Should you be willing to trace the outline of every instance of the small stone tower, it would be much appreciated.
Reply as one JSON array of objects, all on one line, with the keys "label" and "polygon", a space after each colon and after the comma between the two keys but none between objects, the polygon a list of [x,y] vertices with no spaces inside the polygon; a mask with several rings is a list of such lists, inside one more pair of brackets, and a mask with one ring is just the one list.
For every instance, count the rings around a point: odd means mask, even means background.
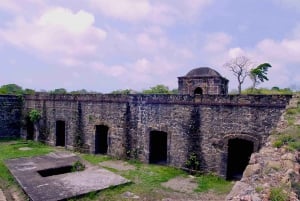
[{"label": "small stone tower", "polygon": [[179,77],[178,78],[178,88],[179,94],[184,95],[205,95],[203,94],[212,95],[227,95],[228,93],[228,80],[220,75],[218,72],[208,67],[201,67],[192,70],[185,75],[187,76]]}]

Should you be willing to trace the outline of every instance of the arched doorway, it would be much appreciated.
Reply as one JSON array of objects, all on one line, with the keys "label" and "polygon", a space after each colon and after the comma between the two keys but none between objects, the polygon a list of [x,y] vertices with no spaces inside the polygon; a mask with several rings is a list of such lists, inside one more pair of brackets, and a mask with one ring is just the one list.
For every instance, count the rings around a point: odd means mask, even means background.
[{"label": "arched doorway", "polygon": [[65,144],[65,121],[56,121],[56,146],[63,146],[64,148]]},{"label": "arched doorway", "polygon": [[227,170],[227,174],[226,176],[227,180],[240,180],[246,167],[247,166],[250,159],[250,157],[254,150],[254,143],[250,141],[242,139],[229,139],[228,144],[228,151]]},{"label": "arched doorway", "polygon": [[101,125],[96,125],[95,138],[95,154],[107,154],[108,148],[108,132],[109,128],[107,126]]},{"label": "arched doorway", "polygon": [[202,88],[198,87],[194,90],[194,95],[203,95],[203,91]]},{"label": "arched doorway", "polygon": [[158,131],[151,131],[150,134],[150,145],[149,150],[150,148],[149,157],[149,163],[160,164],[166,164],[167,162],[167,134],[166,132]]},{"label": "arched doorway", "polygon": [[27,130],[26,140],[34,140],[34,123],[28,119],[26,125],[26,132]]}]

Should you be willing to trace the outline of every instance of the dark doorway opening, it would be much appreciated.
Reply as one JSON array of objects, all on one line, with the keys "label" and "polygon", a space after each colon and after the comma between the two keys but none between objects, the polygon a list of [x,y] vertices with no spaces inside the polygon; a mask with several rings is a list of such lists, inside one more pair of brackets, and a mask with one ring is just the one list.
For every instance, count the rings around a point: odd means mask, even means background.
[{"label": "dark doorway opening", "polygon": [[27,119],[27,123],[26,125],[27,129],[27,133],[26,140],[34,140],[34,123],[32,121],[28,120]]},{"label": "dark doorway opening", "polygon": [[108,127],[103,125],[98,125],[96,126],[95,141],[95,154],[107,154],[108,146]]},{"label": "dark doorway opening", "polygon": [[43,177],[48,177],[50,176],[63,174],[72,172],[72,170],[73,166],[69,165],[71,166],[65,166],[53,168],[42,170],[36,171]]},{"label": "dark doorway opening", "polygon": [[65,146],[65,121],[56,121],[56,146]]},{"label": "dark doorway opening", "polygon": [[203,92],[202,88],[198,87],[194,90],[194,95],[202,95],[203,93]]},{"label": "dark doorway opening", "polygon": [[158,131],[151,131],[150,134],[150,146],[149,163],[160,164],[166,164],[167,162],[167,134],[166,132]]},{"label": "dark doorway opening", "polygon": [[227,171],[227,180],[240,180],[246,167],[248,164],[250,157],[253,152],[253,148],[254,148],[253,142],[247,140],[239,139],[230,139],[228,143],[228,150]]}]

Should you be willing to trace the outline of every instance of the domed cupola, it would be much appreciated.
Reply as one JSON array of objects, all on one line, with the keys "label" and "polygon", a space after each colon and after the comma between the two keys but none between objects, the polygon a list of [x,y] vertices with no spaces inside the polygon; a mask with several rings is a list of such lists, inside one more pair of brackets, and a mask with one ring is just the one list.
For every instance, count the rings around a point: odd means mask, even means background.
[{"label": "domed cupola", "polygon": [[228,92],[228,80],[220,75],[218,72],[208,67],[200,67],[192,70],[187,73],[186,76],[180,77],[178,77],[178,88],[179,94],[200,95],[208,94],[209,95],[226,95]]}]

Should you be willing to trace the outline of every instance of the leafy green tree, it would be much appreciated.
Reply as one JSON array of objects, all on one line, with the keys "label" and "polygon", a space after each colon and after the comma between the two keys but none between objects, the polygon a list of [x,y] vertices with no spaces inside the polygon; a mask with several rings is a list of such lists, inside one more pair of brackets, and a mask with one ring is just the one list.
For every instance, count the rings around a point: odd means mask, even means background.
[{"label": "leafy green tree", "polygon": [[23,90],[22,87],[18,86],[20,85],[12,84],[9,84],[1,86],[0,90],[0,94],[11,94],[18,95],[23,94]]},{"label": "leafy green tree", "polygon": [[141,93],[146,94],[172,94],[172,93],[167,86],[160,84],[158,85],[157,85],[153,87],[149,88],[151,89],[143,90],[143,92]]},{"label": "leafy green tree", "polygon": [[250,74],[249,75],[253,83],[252,88],[253,89],[255,89],[257,85],[265,81],[267,81],[269,80],[267,76],[268,69],[272,67],[269,63],[263,63],[257,66],[257,67],[250,70]]},{"label": "leafy green tree", "polygon": [[132,90],[130,89],[126,89],[124,90],[116,90],[111,92],[111,94],[131,94]]},{"label": "leafy green tree", "polygon": [[90,93],[85,89],[80,89],[82,90],[77,90],[69,92],[72,94],[85,94]]},{"label": "leafy green tree", "polygon": [[34,94],[35,92],[35,90],[26,88],[23,92],[25,94]]},{"label": "leafy green tree", "polygon": [[173,94],[178,94],[178,92],[179,94],[178,89],[172,89],[171,92]]},{"label": "leafy green tree", "polygon": [[66,94],[67,92],[67,90],[63,88],[57,88],[59,89],[55,89],[49,93],[58,94]]}]

